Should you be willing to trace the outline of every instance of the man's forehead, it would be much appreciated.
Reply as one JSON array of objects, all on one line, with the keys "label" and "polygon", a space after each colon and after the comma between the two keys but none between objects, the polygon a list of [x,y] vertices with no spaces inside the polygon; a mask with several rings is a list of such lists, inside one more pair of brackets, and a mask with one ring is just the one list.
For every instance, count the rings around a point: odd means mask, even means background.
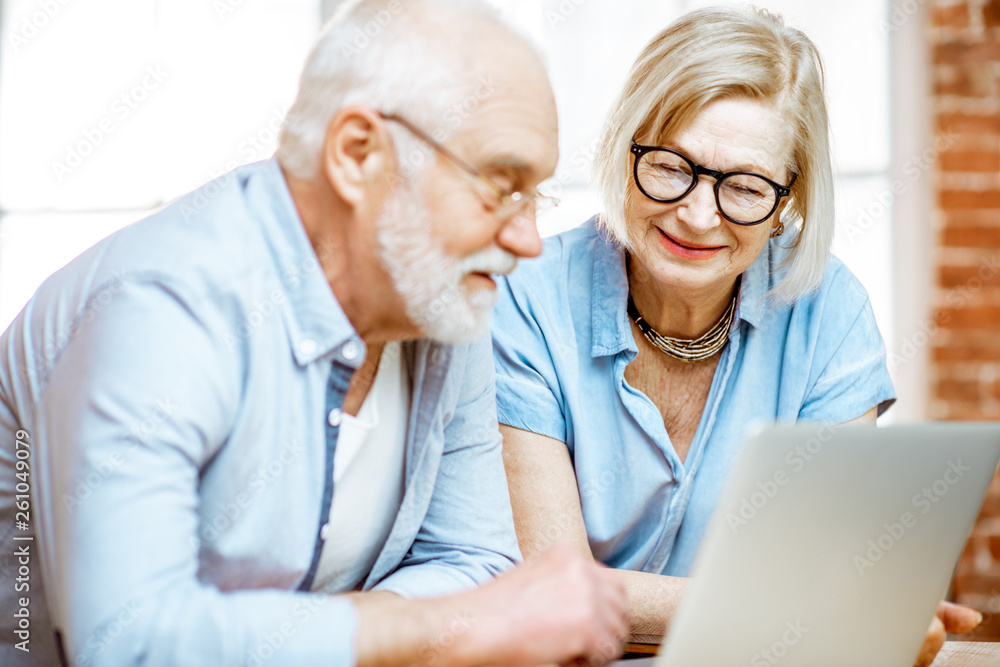
[{"label": "man's forehead", "polygon": [[496,97],[485,101],[467,120],[454,135],[454,139],[480,167],[515,172],[528,178],[546,178],[554,170],[558,155],[558,124],[550,90],[546,89],[535,95],[525,95],[523,90],[516,90],[507,95],[499,90]]}]

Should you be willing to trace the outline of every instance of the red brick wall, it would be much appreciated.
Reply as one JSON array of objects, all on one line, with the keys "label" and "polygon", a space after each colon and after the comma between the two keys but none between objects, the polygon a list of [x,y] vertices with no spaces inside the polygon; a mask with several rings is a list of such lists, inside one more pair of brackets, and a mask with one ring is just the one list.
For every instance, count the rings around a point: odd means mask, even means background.
[{"label": "red brick wall", "polygon": [[[949,420],[1000,420],[1000,0],[933,0],[929,3],[931,19],[929,34],[933,73],[932,106],[936,139],[945,149],[938,154],[936,175],[937,235],[937,285],[934,318],[939,327],[932,340],[930,418]],[[995,479],[973,534],[960,561],[953,588],[956,599],[984,611],[986,620],[975,638],[1000,640],[1000,479]]]}]

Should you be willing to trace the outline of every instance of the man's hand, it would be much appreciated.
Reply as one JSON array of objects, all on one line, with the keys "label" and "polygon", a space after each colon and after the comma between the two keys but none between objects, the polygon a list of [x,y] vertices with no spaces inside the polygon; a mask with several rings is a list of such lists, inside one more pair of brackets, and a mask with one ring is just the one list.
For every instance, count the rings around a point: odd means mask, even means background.
[{"label": "man's hand", "polygon": [[613,571],[592,561],[563,544],[547,550],[481,587],[442,598],[409,600],[384,591],[350,594],[358,615],[355,662],[361,667],[470,667],[487,664],[508,667],[526,667],[556,663],[600,667],[620,656],[629,630],[628,605],[624,586]]},{"label": "man's hand", "polygon": [[959,634],[969,632],[982,622],[982,615],[974,609],[942,601],[939,605],[937,612],[930,625],[926,638],[915,663],[915,667],[929,667],[944,644],[946,637],[946,633]]},{"label": "man's hand", "polygon": [[613,570],[595,564],[567,546],[559,545],[541,552],[526,563],[471,593],[476,596],[476,606],[482,615],[469,632],[469,640],[490,648],[494,664],[516,667],[552,663],[582,662],[598,667],[619,657],[629,632],[628,604],[624,586]]}]

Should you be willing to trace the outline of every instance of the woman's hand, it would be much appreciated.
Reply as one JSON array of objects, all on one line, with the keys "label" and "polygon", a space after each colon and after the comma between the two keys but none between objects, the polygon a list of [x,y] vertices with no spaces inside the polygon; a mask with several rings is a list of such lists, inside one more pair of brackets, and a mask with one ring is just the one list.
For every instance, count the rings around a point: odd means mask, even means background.
[{"label": "woman's hand", "polygon": [[981,613],[971,608],[942,601],[939,605],[937,612],[930,625],[923,645],[915,663],[915,667],[928,667],[934,660],[937,654],[943,646],[946,638],[946,633],[959,634],[969,632],[983,622]]}]

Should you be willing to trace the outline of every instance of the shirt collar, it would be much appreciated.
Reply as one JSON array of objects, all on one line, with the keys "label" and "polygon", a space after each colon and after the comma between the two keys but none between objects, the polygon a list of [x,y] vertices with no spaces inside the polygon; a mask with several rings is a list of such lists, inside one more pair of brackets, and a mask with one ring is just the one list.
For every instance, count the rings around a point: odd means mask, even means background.
[{"label": "shirt collar", "polygon": [[769,289],[770,277],[770,265],[771,241],[769,240],[757,258],[743,273],[741,286],[737,304],[736,318],[744,320],[756,328],[760,326],[764,319],[766,306],[766,295]]},{"label": "shirt collar", "polygon": [[627,313],[628,286],[624,252],[617,242],[610,238],[606,232],[596,224],[596,218],[592,218],[585,224],[597,227],[592,290],[592,357],[597,357],[616,354],[624,350],[637,351]]},{"label": "shirt collar", "polygon": [[[628,286],[623,249],[598,226],[597,232],[592,291],[592,357],[611,355],[627,350],[637,353],[627,311]],[[756,259],[744,273],[737,305],[736,319],[741,319],[758,328],[765,315],[766,302],[765,298],[770,283],[770,241]],[[586,225],[596,226],[596,219],[591,219]]]},{"label": "shirt collar", "polygon": [[252,166],[252,171],[243,183],[246,206],[250,215],[258,220],[270,252],[281,288],[267,297],[287,300],[287,307],[282,308],[289,331],[289,340],[295,360],[302,367],[335,351],[342,361],[351,367],[359,367],[364,358],[365,346],[341,308],[326,278],[294,204],[283,173],[276,158],[272,158]]}]

